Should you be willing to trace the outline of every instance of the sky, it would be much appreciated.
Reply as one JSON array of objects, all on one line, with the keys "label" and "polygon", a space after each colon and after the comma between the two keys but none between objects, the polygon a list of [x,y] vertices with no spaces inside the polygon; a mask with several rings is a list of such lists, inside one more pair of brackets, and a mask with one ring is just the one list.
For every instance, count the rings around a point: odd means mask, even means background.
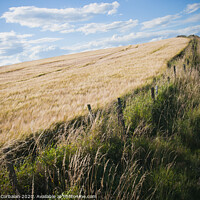
[{"label": "sky", "polygon": [[178,35],[189,35],[194,34],[200,36],[200,0],[106,0],[13,0],[0,0],[0,66],[62,55],[86,51],[143,43],[155,41],[175,37]]}]

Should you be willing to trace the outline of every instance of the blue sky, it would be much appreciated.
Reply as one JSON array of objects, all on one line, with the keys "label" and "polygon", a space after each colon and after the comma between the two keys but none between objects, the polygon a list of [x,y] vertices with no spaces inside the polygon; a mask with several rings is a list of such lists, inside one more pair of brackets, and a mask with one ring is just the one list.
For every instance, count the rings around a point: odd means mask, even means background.
[{"label": "blue sky", "polygon": [[62,55],[91,50],[120,46],[125,45],[142,43],[164,39],[174,37],[181,34],[188,35],[193,34],[200,35],[200,2],[197,0],[120,0],[66,0],[0,0],[0,66],[10,64]]}]

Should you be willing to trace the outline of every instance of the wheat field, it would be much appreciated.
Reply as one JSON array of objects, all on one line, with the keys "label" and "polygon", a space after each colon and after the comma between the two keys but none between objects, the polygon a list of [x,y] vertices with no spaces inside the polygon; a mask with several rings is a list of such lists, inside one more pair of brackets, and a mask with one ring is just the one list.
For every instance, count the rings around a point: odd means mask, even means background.
[{"label": "wheat field", "polygon": [[163,72],[166,68],[167,61],[187,46],[189,39],[185,38],[174,38],[143,44],[99,50],[63,56],[6,66],[0,67],[0,144],[6,143],[12,140],[21,138],[40,129],[48,128],[52,124],[59,121],[66,121],[72,119],[76,116],[86,114],[87,110],[87,103],[91,104],[92,108],[100,108],[119,97],[136,88],[147,83],[153,77],[158,75]]}]

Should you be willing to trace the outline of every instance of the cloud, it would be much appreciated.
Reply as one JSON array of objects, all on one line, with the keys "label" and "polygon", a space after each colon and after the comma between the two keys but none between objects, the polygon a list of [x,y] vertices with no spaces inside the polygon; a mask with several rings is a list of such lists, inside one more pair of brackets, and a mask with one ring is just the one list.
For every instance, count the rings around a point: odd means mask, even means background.
[{"label": "cloud", "polygon": [[185,20],[178,20],[176,19],[181,18],[186,14],[190,14],[200,9],[200,3],[195,3],[193,4],[188,4],[185,10],[182,11],[177,14],[173,15],[169,15],[162,17],[160,17],[141,23],[142,25],[141,29],[143,30],[147,29],[151,29],[157,27],[161,28],[166,27],[170,24],[171,25],[183,25],[183,23],[198,22],[199,20],[199,16],[198,14],[189,18]]},{"label": "cloud", "polygon": [[143,22],[142,24],[143,26],[142,25],[142,30],[147,29],[153,28],[159,26],[165,26],[171,22],[175,19],[176,19],[180,17],[177,13],[177,15],[169,15],[162,17],[156,18],[152,20]]},{"label": "cloud", "polygon": [[200,14],[195,14],[197,15],[194,15],[190,17],[185,20],[184,19],[184,23],[189,23],[200,22]]},{"label": "cloud", "polygon": [[48,44],[62,39],[63,38],[43,38],[31,40],[30,38],[34,35],[28,34],[17,34],[16,32],[12,31],[10,32],[0,32],[0,66],[2,65],[11,64],[24,61],[43,58],[42,56],[45,54],[45,51],[49,53],[50,57],[56,54],[59,55],[58,53],[64,53],[64,51],[59,51],[59,49],[54,46],[50,45]]},{"label": "cloud", "polygon": [[149,42],[153,42],[158,41],[165,39],[165,38],[161,36],[161,37],[154,38],[149,41]]},{"label": "cloud", "polygon": [[117,12],[117,8],[119,7],[119,3],[115,1],[116,2],[110,3],[94,3],[87,5],[82,8],[77,10],[78,11],[82,12],[80,13],[95,14],[106,14],[111,15]]},{"label": "cloud", "polygon": [[100,49],[105,48],[107,48],[117,46],[121,46],[125,45],[134,44],[141,41],[143,42],[154,41],[171,37],[175,37],[178,35],[184,35],[199,34],[200,32],[200,25],[196,25],[198,26],[194,26],[175,30],[171,30],[153,31],[149,31],[132,33],[125,35],[119,36],[121,35],[114,35],[111,37],[105,38],[99,39],[101,40],[92,41],[86,44],[79,44],[72,47],[68,47],[62,48],[69,51],[70,52],[76,52]]},{"label": "cloud", "polygon": [[172,30],[153,31],[146,32],[148,31],[142,32],[133,33],[126,35],[122,36],[118,36],[114,38],[113,39],[117,42],[130,42],[139,39],[153,38],[162,37],[164,40],[164,38],[175,37],[178,35],[182,34],[185,35],[196,34],[200,33],[200,25],[196,25],[198,26],[194,26],[180,29]]},{"label": "cloud", "polygon": [[110,23],[104,24],[106,23],[93,23],[87,24],[75,30],[75,31],[80,32],[82,32],[87,35],[90,34],[100,32],[106,32],[114,30],[119,30],[117,31],[123,32],[127,31],[132,28],[138,25],[138,20],[133,20],[131,19],[127,21],[117,21]]},{"label": "cloud", "polygon": [[42,38],[33,40],[26,41],[30,44],[35,44],[48,43],[55,42],[63,39],[61,38]]},{"label": "cloud", "polygon": [[196,3],[192,4],[188,4],[186,8],[185,12],[188,14],[192,13],[198,10],[199,8],[200,10],[200,3]]},{"label": "cloud", "polygon": [[32,47],[31,51],[29,53],[29,59],[32,60],[37,60],[37,59],[53,57],[65,54],[67,53],[67,51],[55,45],[38,45],[33,47]]},{"label": "cloud", "polygon": [[18,35],[13,31],[9,32],[6,32],[0,33],[0,56],[8,56],[17,54],[23,52],[25,48],[25,45],[24,40],[27,38],[33,36],[31,35],[25,35],[27,34],[22,35]]},{"label": "cloud", "polygon": [[50,31],[64,31],[73,32],[74,26],[69,23],[74,22],[78,22],[87,20],[92,17],[99,14],[104,14],[111,15],[117,12],[117,8],[119,7],[119,3],[115,1],[116,2],[110,3],[92,3],[79,8],[54,9],[44,8],[39,8],[34,6],[14,7],[9,8],[9,11],[4,13],[4,14],[0,17],[5,19],[7,23],[17,23],[21,25],[22,26],[26,26],[32,28],[42,28],[43,31],[49,30]]}]

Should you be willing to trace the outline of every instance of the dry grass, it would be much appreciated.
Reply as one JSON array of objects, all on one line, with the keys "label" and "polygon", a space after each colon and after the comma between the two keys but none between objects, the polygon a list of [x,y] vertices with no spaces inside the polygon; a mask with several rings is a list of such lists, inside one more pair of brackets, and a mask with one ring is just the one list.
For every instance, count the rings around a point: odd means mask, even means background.
[{"label": "dry grass", "polygon": [[89,102],[93,108],[101,107],[120,96],[137,87],[143,85],[153,77],[166,70],[166,62],[185,47],[188,43],[190,39],[182,38],[173,38],[169,39],[150,43],[95,51],[63,56],[2,67],[0,69],[0,143],[4,143],[12,139],[16,139],[35,131],[49,127],[53,123],[58,121],[69,120],[76,116],[87,113],[86,106]]}]

